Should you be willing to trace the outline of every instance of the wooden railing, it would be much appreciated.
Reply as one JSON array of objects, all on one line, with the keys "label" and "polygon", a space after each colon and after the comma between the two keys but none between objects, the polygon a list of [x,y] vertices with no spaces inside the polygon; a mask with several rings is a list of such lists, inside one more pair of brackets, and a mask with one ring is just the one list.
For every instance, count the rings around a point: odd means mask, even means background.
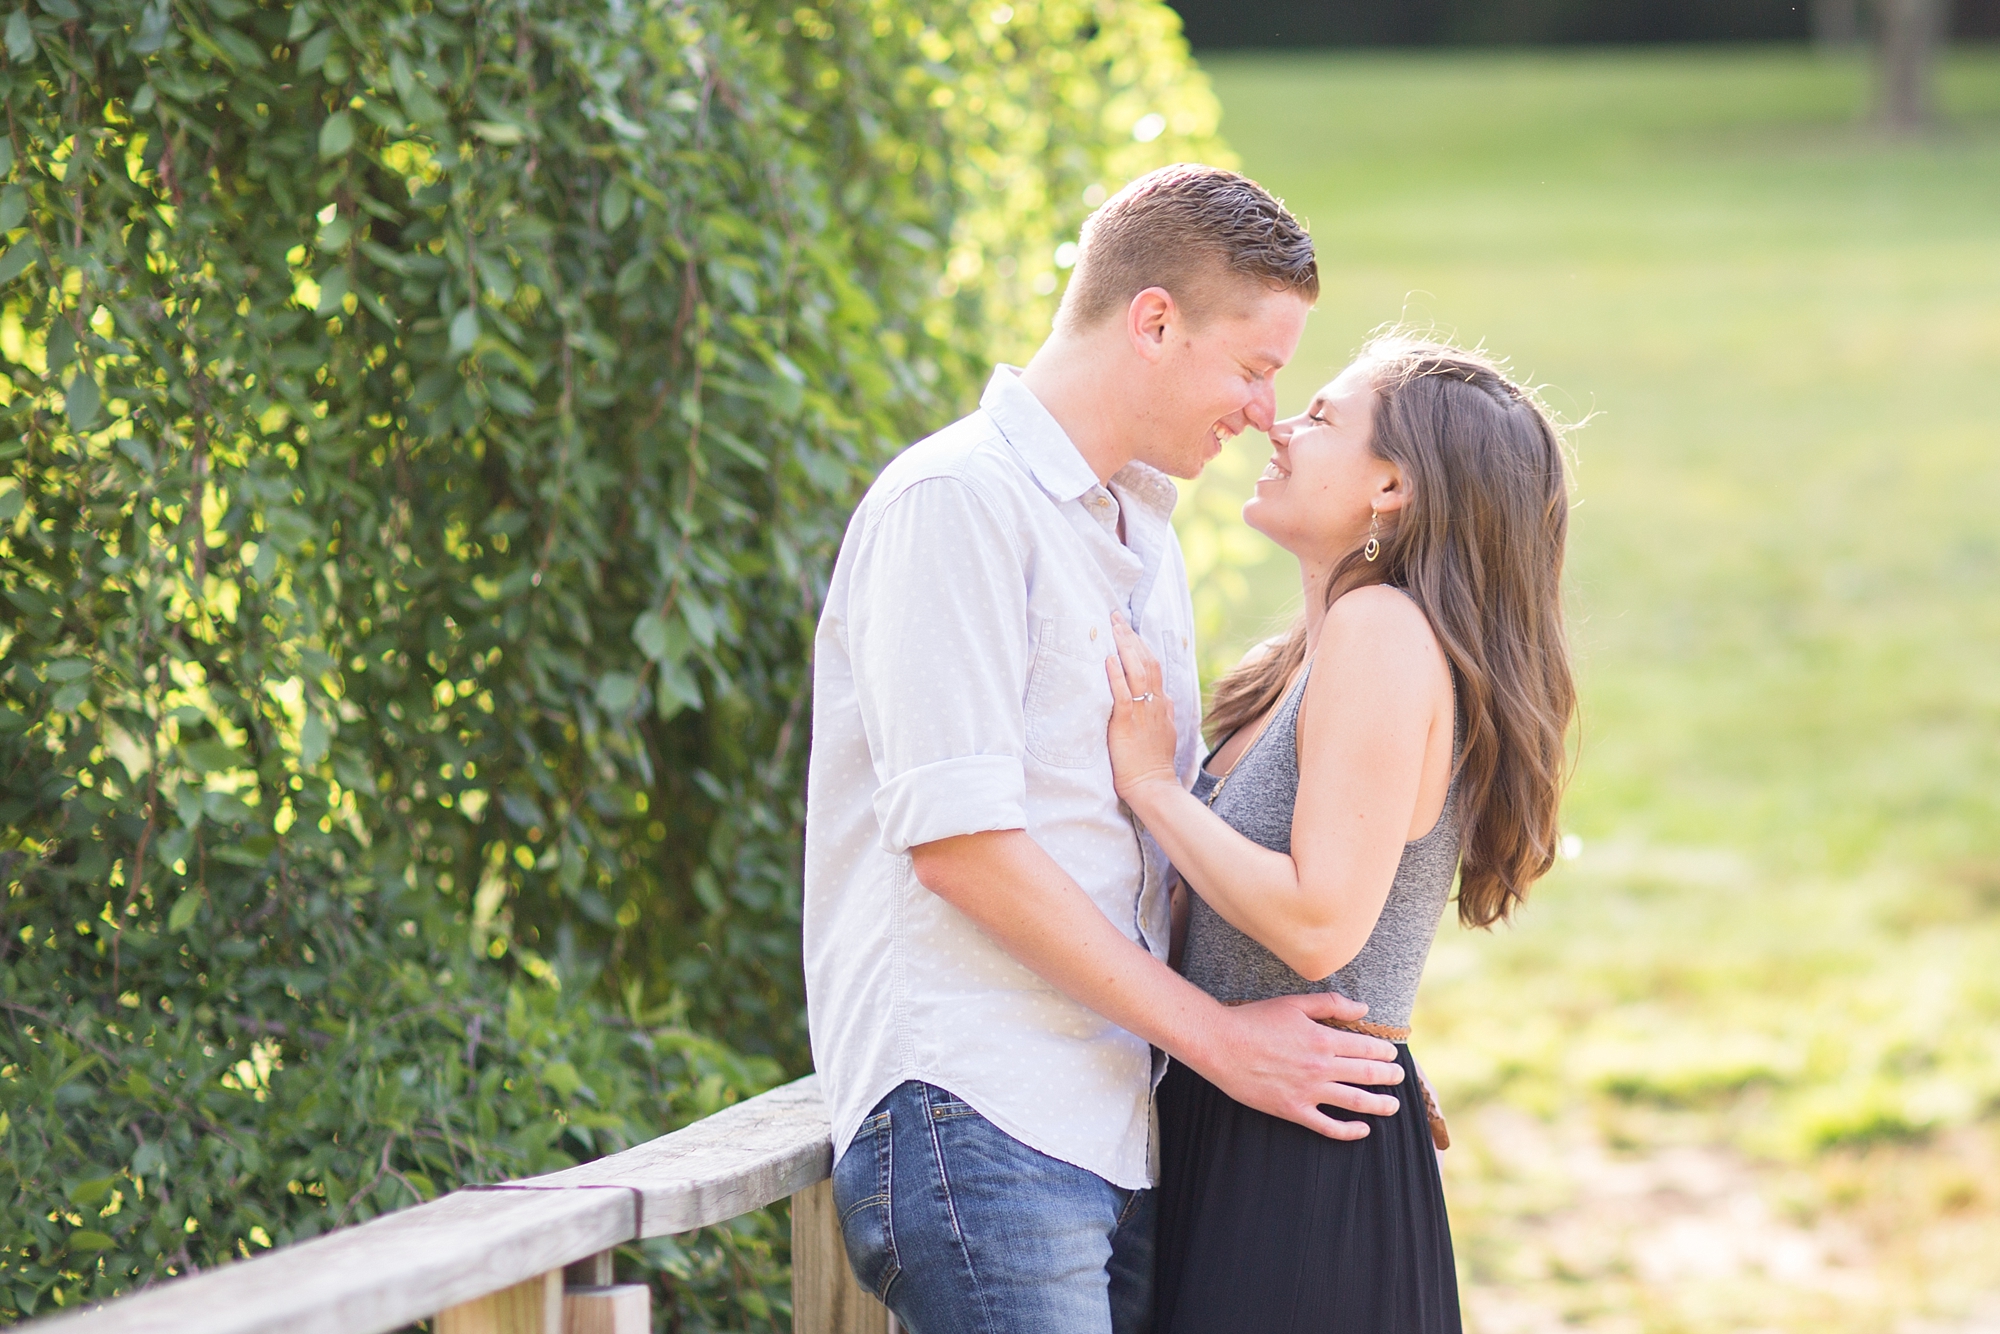
[{"label": "wooden railing", "polygon": [[798,1334],[895,1334],[894,1317],[855,1284],[845,1257],[831,1192],[831,1134],[815,1076],[809,1076],[624,1152],[554,1174],[455,1192],[428,1203],[212,1271],[176,1280],[91,1309],[35,1322],[53,1334],[385,1334],[429,1317],[437,1334],[647,1334],[651,1327],[647,1287],[612,1283],[611,1252],[621,1244],[719,1223],[787,1197],[792,1199],[794,1321]]}]

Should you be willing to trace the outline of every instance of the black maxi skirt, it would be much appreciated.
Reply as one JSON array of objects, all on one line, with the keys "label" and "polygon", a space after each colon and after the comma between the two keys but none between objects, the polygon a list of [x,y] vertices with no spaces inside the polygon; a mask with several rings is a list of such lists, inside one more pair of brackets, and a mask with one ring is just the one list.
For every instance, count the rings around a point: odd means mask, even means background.
[{"label": "black maxi skirt", "polygon": [[1441,1179],[1414,1064],[1406,1047],[1398,1046],[1405,1081],[1392,1091],[1402,1104],[1397,1115],[1375,1118],[1326,1107],[1335,1118],[1368,1122],[1372,1133],[1357,1141],[1338,1141],[1235,1102],[1199,1075],[1176,1062],[1158,1092],[1161,1150],[1156,1291],[1156,1334],[1459,1334],[1461,1327],[1453,1256]]}]

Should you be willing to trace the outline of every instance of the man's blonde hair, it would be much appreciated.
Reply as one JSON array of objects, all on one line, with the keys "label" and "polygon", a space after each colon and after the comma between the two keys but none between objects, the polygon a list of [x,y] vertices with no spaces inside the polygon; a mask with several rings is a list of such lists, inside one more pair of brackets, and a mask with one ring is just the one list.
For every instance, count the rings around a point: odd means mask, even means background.
[{"label": "man's blonde hair", "polygon": [[1083,330],[1126,308],[1137,293],[1155,286],[1166,290],[1189,319],[1201,322],[1221,306],[1248,304],[1229,299],[1253,284],[1267,291],[1293,291],[1309,304],[1317,299],[1319,282],[1311,237],[1281,203],[1253,181],[1231,171],[1195,164],[1167,166],[1134,180],[1091,214],[1082,227],[1077,265],[1058,314],[1059,327]]}]

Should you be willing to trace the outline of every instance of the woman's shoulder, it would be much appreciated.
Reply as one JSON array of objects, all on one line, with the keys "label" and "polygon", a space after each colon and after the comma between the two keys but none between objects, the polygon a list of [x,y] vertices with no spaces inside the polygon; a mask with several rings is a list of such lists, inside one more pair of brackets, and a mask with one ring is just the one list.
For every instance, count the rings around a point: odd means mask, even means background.
[{"label": "woman's shoulder", "polygon": [[1328,609],[1323,632],[1330,631],[1342,636],[1357,635],[1369,642],[1385,646],[1400,643],[1415,645],[1436,645],[1436,637],[1428,618],[1414,599],[1401,590],[1387,584],[1376,584],[1349,590],[1334,601]]},{"label": "woman's shoulder", "polygon": [[1350,686],[1371,679],[1424,689],[1440,680],[1447,659],[1427,615],[1413,599],[1400,590],[1385,584],[1352,589],[1330,605],[1322,627],[1320,651],[1315,656]]}]

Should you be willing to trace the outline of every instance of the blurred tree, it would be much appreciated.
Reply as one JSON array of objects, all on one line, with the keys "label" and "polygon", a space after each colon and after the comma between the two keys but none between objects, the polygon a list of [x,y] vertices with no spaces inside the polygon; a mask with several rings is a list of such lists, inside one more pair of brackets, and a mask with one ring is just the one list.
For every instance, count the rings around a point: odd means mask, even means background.
[{"label": "blurred tree", "polygon": [[1862,38],[1861,6],[1859,0],[1814,0],[1812,11],[1814,41],[1821,47],[1834,50],[1846,50],[1859,44]]},{"label": "blurred tree", "polygon": [[[0,799],[0,1319],[96,1297],[397,1207],[464,1181],[534,1171],[632,1142],[803,1068],[797,867],[809,645],[819,591],[853,497],[891,451],[956,414],[994,351],[1017,352],[1047,325],[1061,277],[1058,246],[1101,193],[1156,162],[1214,154],[1215,108],[1164,7],[1138,0],[806,5],[708,0],[39,0],[4,19],[0,165]],[[768,1217],[647,1256],[683,1283],[669,1311],[702,1328],[719,1290],[778,1320],[780,1236]]]},{"label": "blurred tree", "polygon": [[1807,11],[1791,0],[1514,0],[1502,5],[1479,0],[1414,0],[1389,6],[1358,0],[1174,0],[1196,48],[1471,44],[1704,42],[1806,38],[1811,27]]},{"label": "blurred tree", "polygon": [[1934,70],[1950,21],[1950,0],[1873,0],[1877,23],[1878,113],[1884,125],[1893,132],[1908,133],[1926,128],[1934,117]]}]

